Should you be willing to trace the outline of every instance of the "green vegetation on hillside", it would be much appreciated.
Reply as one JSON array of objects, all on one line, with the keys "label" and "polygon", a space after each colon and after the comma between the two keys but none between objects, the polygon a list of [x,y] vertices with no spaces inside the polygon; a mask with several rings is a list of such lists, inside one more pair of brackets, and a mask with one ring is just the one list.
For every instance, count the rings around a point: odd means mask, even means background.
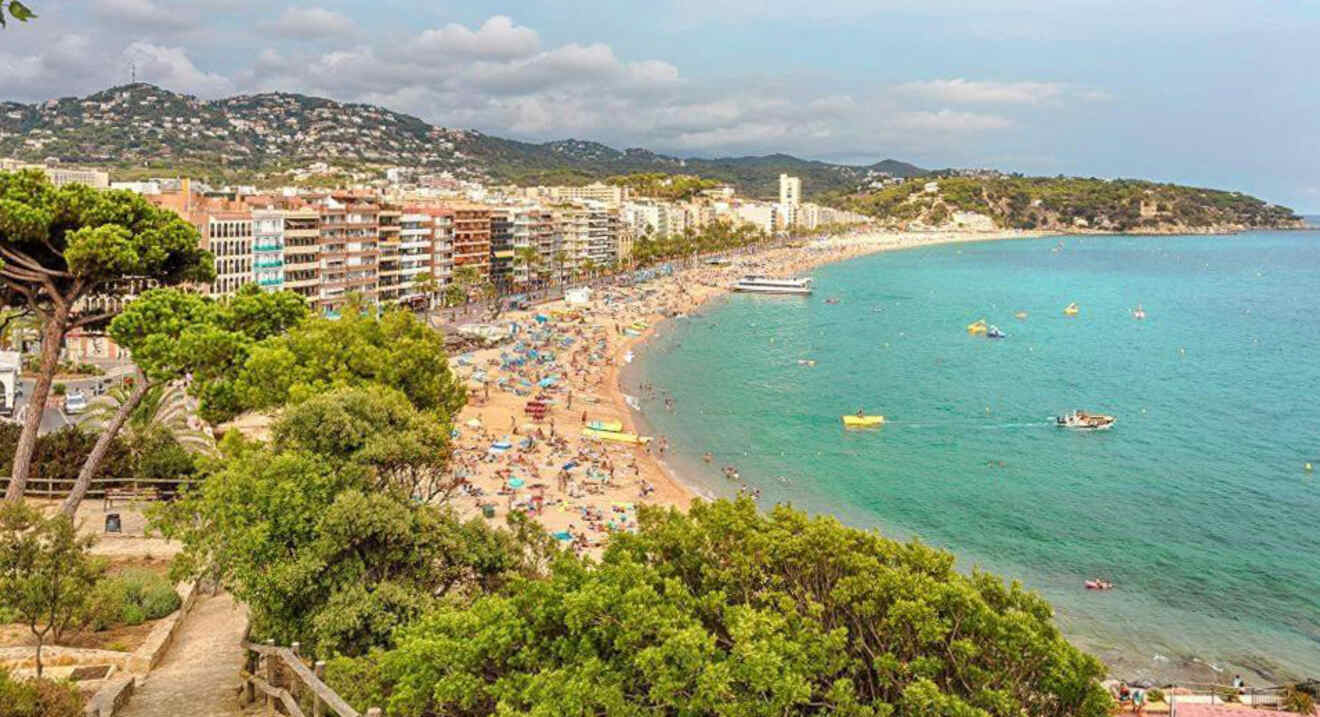
[{"label": "green vegetation on hillside", "polygon": [[[435,127],[416,117],[369,105],[343,103],[291,93],[266,93],[206,101],[143,83],[111,88],[82,98],[68,97],[37,104],[0,102],[0,155],[38,161],[53,157],[67,163],[111,167],[118,177],[189,176],[214,182],[266,185],[294,183],[281,176],[286,170],[320,161],[338,168],[380,170],[393,165],[452,172],[456,177],[521,184],[583,184],[617,175],[660,172],[690,174],[733,185],[744,195],[767,198],[775,197],[780,172],[801,177],[808,197],[830,191],[853,191],[877,171],[901,177],[922,175],[922,169],[893,159],[863,167],[804,160],[783,154],[715,159],[679,158],[636,148],[620,150],[595,142],[574,139],[537,143],[500,138],[473,131]],[[338,185],[338,176],[314,178],[320,184]]]},{"label": "green vegetation on hillside", "polygon": [[1290,210],[1241,193],[1125,179],[1017,177],[980,178],[954,177],[937,179],[937,192],[926,192],[924,181],[910,181],[873,192],[830,196],[830,203],[887,220],[902,222],[918,220],[939,226],[954,211],[976,212],[989,216],[999,227],[1025,229],[1069,229],[1081,227],[1117,231],[1221,227],[1293,227],[1300,218]]},{"label": "green vegetation on hillside", "polygon": [[628,187],[635,195],[670,200],[687,200],[697,195],[702,191],[723,186],[722,182],[691,175],[656,173],[638,173],[634,174],[611,176],[605,179],[605,183]]}]

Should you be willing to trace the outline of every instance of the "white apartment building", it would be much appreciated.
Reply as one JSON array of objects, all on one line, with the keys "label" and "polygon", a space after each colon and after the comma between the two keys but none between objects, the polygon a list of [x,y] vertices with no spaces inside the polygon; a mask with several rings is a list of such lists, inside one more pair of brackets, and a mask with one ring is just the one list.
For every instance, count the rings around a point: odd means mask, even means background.
[{"label": "white apartment building", "polygon": [[11,159],[0,159],[0,170],[7,171],[17,171],[27,169],[36,169],[42,171],[53,185],[58,187],[69,184],[82,184],[98,189],[106,189],[110,187],[109,174],[104,170],[67,167],[50,164],[34,164]]},{"label": "white apartment building", "polygon": [[216,276],[211,287],[211,295],[215,297],[231,295],[243,285],[254,282],[253,253],[253,222],[250,212],[219,212],[207,216],[204,239],[206,247],[214,256]]},{"label": "white apartment building", "polygon": [[751,225],[769,234],[773,234],[779,225],[779,213],[777,204],[743,202],[733,207],[733,216],[738,223]]},{"label": "white apartment building", "polygon": [[[436,218],[427,213],[410,210],[406,210],[399,216],[400,228],[398,255],[400,301],[411,302],[425,298],[418,287],[418,277],[424,274],[433,274],[434,241],[436,226]],[[440,277],[436,277],[439,284],[444,285]]]},{"label": "white apartment building", "polygon": [[800,178],[781,173],[779,177],[779,204],[795,206],[800,203],[802,199],[802,186]]},{"label": "white apartment building", "polygon": [[569,186],[537,187],[537,195],[544,197],[556,202],[569,201],[592,201],[615,205],[621,204],[630,198],[630,190],[625,187],[598,182],[579,187]]},{"label": "white apartment building", "polygon": [[631,201],[624,204],[621,209],[621,221],[632,229],[634,236],[639,237],[647,235],[654,239],[660,239],[670,236],[668,221],[669,213],[664,203],[649,201]]}]

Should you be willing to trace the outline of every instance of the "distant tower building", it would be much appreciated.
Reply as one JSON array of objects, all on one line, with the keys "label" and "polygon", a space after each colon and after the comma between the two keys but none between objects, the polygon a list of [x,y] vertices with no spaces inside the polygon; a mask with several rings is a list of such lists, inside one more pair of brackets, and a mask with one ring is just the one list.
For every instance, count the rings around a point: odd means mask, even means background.
[{"label": "distant tower building", "polygon": [[779,203],[784,205],[795,206],[801,202],[801,182],[800,178],[790,176],[782,173],[779,177]]}]

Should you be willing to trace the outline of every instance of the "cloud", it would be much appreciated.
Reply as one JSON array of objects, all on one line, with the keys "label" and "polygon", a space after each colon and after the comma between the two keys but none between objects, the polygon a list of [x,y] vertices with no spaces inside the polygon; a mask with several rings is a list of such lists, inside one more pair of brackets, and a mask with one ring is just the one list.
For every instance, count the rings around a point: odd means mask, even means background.
[{"label": "cloud", "polygon": [[916,130],[926,130],[944,133],[953,132],[979,132],[1006,129],[1013,126],[1013,120],[1000,116],[942,109],[938,111],[911,111],[897,113],[894,117],[893,125],[899,129]]},{"label": "cloud", "polygon": [[277,32],[287,37],[310,39],[349,35],[353,32],[355,24],[349,17],[338,12],[319,7],[290,7],[270,26]]},{"label": "cloud", "polygon": [[895,88],[901,93],[941,102],[965,104],[1038,104],[1061,97],[1067,89],[1066,85],[1054,82],[1035,82],[1031,81],[1007,82],[971,81],[961,78],[904,83]]},{"label": "cloud", "polygon": [[197,68],[181,47],[167,47],[139,41],[131,44],[124,51],[124,58],[135,63],[138,78],[143,81],[206,98],[222,96],[235,90],[233,82],[223,75],[205,72]]},{"label": "cloud", "polygon": [[442,28],[426,30],[408,45],[409,52],[431,55],[499,59],[525,57],[536,52],[540,45],[539,34],[529,28],[515,25],[508,16],[498,15],[489,18],[476,32],[460,24],[452,23]]},{"label": "cloud", "polygon": [[100,17],[132,25],[137,28],[151,28],[167,30],[188,28],[195,25],[196,19],[190,8],[164,8],[152,0],[95,0],[92,4],[93,11]]}]

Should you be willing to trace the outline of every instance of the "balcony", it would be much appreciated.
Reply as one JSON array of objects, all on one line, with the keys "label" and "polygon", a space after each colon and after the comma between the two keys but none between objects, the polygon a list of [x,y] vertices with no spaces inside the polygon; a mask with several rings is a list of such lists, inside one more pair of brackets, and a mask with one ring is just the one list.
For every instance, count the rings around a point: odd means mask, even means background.
[{"label": "balcony", "polygon": [[278,268],[284,266],[284,262],[280,259],[259,259],[254,262],[254,267],[259,268]]},{"label": "balcony", "polygon": [[284,283],[282,278],[270,278],[268,279],[260,279],[257,283],[261,286],[265,287],[270,286],[278,286]]}]

